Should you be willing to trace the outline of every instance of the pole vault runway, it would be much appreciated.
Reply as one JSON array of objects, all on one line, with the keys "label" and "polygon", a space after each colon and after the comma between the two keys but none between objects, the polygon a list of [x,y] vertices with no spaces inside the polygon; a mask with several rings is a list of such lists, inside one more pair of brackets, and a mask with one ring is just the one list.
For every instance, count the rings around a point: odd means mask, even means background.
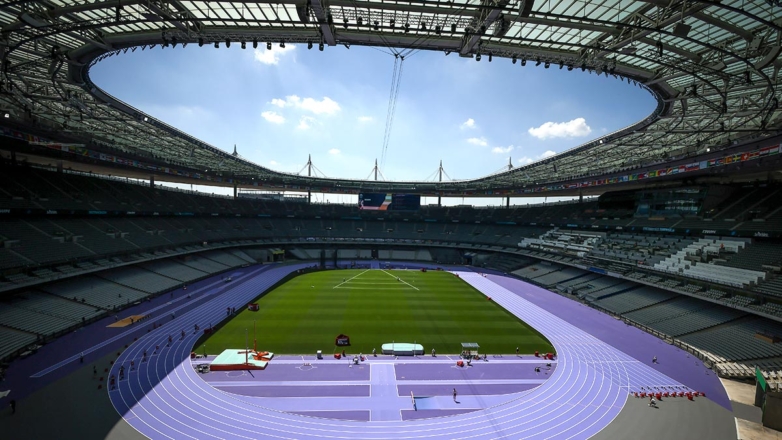
[{"label": "pole vault runway", "polygon": [[[485,409],[433,419],[411,420],[386,420],[363,422],[302,416],[272,409],[272,398],[241,396],[215,389],[204,381],[193,369],[189,356],[199,335],[193,332],[194,323],[202,328],[225,318],[227,307],[242,307],[264,290],[303,265],[273,268],[245,281],[175,320],[151,332],[127,349],[114,364],[111,373],[118,378],[119,365],[125,365],[126,380],[118,381],[118,388],[109,392],[113,405],[131,426],[152,439],[262,438],[403,439],[424,438],[428,439],[479,438],[589,438],[600,431],[616,417],[624,405],[629,393],[648,386],[668,390],[687,391],[686,387],[563,320],[477,273],[455,272],[463,279],[504,308],[536,329],[552,342],[558,355],[557,367],[549,379],[533,390],[504,396],[502,402]],[[175,339],[170,348],[165,346],[170,334]],[[307,411],[307,400],[303,398],[300,411]],[[131,359],[136,365],[134,372],[128,369]],[[147,362],[141,362],[146,350]],[[182,329],[187,335],[180,340]],[[385,409],[375,408],[379,415]]]}]

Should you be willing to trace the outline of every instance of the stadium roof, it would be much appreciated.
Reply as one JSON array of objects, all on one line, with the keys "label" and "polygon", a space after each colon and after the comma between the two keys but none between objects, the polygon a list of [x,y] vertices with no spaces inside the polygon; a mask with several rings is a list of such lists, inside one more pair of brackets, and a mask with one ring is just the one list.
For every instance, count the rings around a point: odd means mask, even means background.
[{"label": "stadium roof", "polygon": [[618,0],[579,1],[505,0],[394,1],[377,0],[289,0],[270,2],[211,0],[110,0],[106,1],[16,0],[0,5],[0,62],[0,108],[17,127],[33,127],[53,140],[76,139],[107,152],[153,158],[158,162],[240,178],[310,187],[350,187],[371,189],[371,182],[301,176],[274,171],[207,144],[113,98],[90,81],[90,67],[101,60],[131,50],[193,44],[310,43],[314,46],[367,45],[452,52],[464,57],[491,56],[522,64],[537,64],[612,76],[647,89],[658,101],[652,114],[635,124],[539,162],[478,179],[443,183],[383,182],[385,189],[435,188],[444,192],[476,188],[505,188],[564,181],[583,176],[610,173],[722,149],[741,139],[760,139],[776,134],[780,126],[778,77],[782,20],[778,0],[734,2],[655,0],[636,1]]}]

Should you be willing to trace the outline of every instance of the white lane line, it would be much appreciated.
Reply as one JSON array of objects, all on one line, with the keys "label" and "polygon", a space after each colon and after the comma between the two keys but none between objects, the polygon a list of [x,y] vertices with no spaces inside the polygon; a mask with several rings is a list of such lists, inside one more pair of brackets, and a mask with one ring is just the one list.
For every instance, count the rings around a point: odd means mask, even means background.
[{"label": "white lane line", "polygon": [[367,269],[362,272],[353,277],[352,277],[333,287],[335,289],[344,284],[360,276],[370,270],[368,269]]},{"label": "white lane line", "polygon": [[421,290],[416,287],[410,284],[398,277],[388,272],[384,269],[381,270],[381,271],[392,277],[393,277],[405,284],[411,287],[416,290]]}]

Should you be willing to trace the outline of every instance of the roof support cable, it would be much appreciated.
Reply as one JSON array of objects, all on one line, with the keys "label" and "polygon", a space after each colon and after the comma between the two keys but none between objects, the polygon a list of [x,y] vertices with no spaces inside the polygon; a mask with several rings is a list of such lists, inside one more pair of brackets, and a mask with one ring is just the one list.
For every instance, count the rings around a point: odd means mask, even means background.
[{"label": "roof support cable", "polygon": [[381,147],[381,160],[380,162],[381,168],[384,163],[390,138],[398,94],[401,81],[402,69],[404,60],[404,56],[397,54],[394,62],[387,114],[383,140]]}]

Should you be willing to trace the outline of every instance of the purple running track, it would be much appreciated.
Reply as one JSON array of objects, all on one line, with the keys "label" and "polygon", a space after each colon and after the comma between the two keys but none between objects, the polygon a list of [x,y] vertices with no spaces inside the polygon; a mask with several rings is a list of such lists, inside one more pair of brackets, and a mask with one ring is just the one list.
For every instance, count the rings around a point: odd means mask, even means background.
[{"label": "purple running track", "polygon": [[[531,391],[504,397],[504,404],[472,412],[433,420],[404,421],[387,419],[392,412],[383,399],[372,403],[383,407],[366,407],[371,412],[378,411],[383,421],[361,422],[303,417],[265,408],[268,399],[227,394],[213,388],[200,378],[191,365],[188,356],[198,336],[191,334],[143,364],[114,390],[110,391],[111,402],[129,424],[150,438],[254,438],[261,432],[265,437],[292,438],[447,438],[461,437],[482,438],[508,437],[517,439],[537,437],[588,438],[598,432],[615,418],[623,406],[628,393],[646,387],[684,390],[685,386],[621,351],[483,276],[469,272],[459,272],[462,279],[492,298],[497,303],[544,334],[557,349],[558,365],[550,379]],[[116,365],[140,358],[141,351],[157,344],[173,330],[219,319],[227,304],[246,302],[294,269],[290,267],[271,268],[261,276],[233,288],[189,312],[176,323],[151,332],[123,353]],[[471,396],[462,396],[465,406],[478,400]],[[446,396],[442,409],[459,409],[455,403],[449,408]],[[361,398],[334,398],[335,403],[344,402]],[[295,411],[308,411],[305,406]]]}]

